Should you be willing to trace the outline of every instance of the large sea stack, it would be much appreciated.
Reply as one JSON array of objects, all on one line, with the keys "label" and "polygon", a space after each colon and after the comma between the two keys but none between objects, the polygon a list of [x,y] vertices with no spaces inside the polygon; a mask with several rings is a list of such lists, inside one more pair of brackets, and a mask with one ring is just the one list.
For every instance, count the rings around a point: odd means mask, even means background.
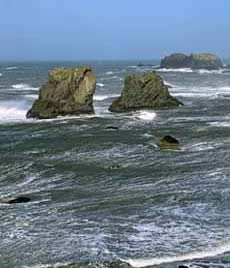
[{"label": "large sea stack", "polygon": [[216,70],[224,67],[221,61],[218,57],[214,55],[209,53],[193,54],[188,55],[180,53],[176,53],[168,56],[163,59],[162,59],[160,68],[184,68],[199,69]]},{"label": "large sea stack", "polygon": [[96,87],[96,79],[95,75],[90,67],[81,67],[79,68],[57,68],[49,71],[48,76],[48,82],[41,87],[39,93],[39,97],[33,104],[31,109],[27,113],[27,118],[32,118],[43,119],[54,118],[58,116],[75,115],[86,114],[90,114],[94,113],[93,104],[93,95],[95,91]]},{"label": "large sea stack", "polygon": [[109,109],[112,112],[122,112],[133,111],[143,109],[152,109],[167,108],[176,107],[183,104],[175,98],[170,95],[168,91],[168,87],[164,83],[161,77],[157,75],[155,71],[150,71],[143,74],[138,74],[130,75],[126,77],[124,83],[124,87],[122,91],[121,96],[114,100]]}]

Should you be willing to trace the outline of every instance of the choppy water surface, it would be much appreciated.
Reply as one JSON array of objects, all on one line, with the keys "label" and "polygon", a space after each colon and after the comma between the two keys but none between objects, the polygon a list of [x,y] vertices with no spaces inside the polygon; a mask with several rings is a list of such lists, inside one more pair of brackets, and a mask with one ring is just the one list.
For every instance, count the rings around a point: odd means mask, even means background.
[{"label": "choppy water surface", "polygon": [[[37,267],[41,264],[70,263],[97,263],[120,260],[125,261],[136,267],[156,265],[156,267],[177,267],[180,262],[196,267],[230,267],[230,115],[230,73],[183,70],[157,70],[166,82],[174,87],[170,89],[171,94],[185,103],[184,107],[170,110],[142,111],[124,114],[112,114],[107,109],[114,97],[120,94],[124,77],[130,73],[146,71],[152,67],[137,67],[135,62],[93,62],[73,63],[6,63],[0,65],[0,161],[0,199],[7,200],[23,194],[32,198],[32,203],[10,205],[0,204],[0,268],[25,267]],[[40,85],[46,81],[48,70],[56,66],[78,66],[91,64],[97,76],[97,89],[94,97],[95,115],[71,118],[62,118],[38,121],[25,119],[25,114],[37,96]],[[185,145],[181,151],[160,151],[155,145],[157,140],[165,135],[173,135]],[[117,126],[118,130],[107,129],[108,126]]]}]

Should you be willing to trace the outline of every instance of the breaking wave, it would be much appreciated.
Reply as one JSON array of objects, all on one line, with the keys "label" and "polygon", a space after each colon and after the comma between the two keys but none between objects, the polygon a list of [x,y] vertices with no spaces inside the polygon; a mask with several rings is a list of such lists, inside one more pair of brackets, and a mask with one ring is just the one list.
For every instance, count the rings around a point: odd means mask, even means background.
[{"label": "breaking wave", "polygon": [[154,118],[158,115],[154,112],[145,111],[141,111],[137,114],[135,114],[135,117],[138,119],[150,121],[154,119],[156,119]]},{"label": "breaking wave", "polygon": [[170,69],[166,68],[161,68],[156,71],[161,72],[178,72],[187,73],[191,73],[194,71],[190,68],[175,68],[177,69],[169,68]]},{"label": "breaking wave", "polygon": [[224,71],[224,69],[215,70],[211,70],[201,69],[193,70],[190,68],[161,68],[156,70],[159,72],[174,72],[189,73],[206,74],[222,74]]},{"label": "breaking wave", "polygon": [[16,103],[18,102],[1,102],[0,111],[0,121],[6,122],[7,121],[20,121],[25,119],[26,114],[27,110],[24,103],[22,102]]},{"label": "breaking wave", "polygon": [[102,83],[97,83],[96,85],[100,87],[104,87],[104,84]]},{"label": "breaking wave", "polygon": [[190,253],[173,257],[173,256],[157,258],[141,259],[132,259],[126,260],[130,265],[138,268],[139,267],[144,267],[148,266],[157,265],[168,263],[178,262],[185,261],[189,261],[197,259],[201,259],[210,257],[214,257],[225,253],[230,251],[230,243],[224,245],[222,245],[218,247],[205,251]]},{"label": "breaking wave", "polygon": [[18,90],[36,90],[36,91],[40,88],[29,86],[31,85],[20,83],[22,84],[18,84],[12,85],[12,88]]},{"label": "breaking wave", "polygon": [[14,66],[10,67],[6,67],[5,70],[13,70],[19,68],[17,67]]}]

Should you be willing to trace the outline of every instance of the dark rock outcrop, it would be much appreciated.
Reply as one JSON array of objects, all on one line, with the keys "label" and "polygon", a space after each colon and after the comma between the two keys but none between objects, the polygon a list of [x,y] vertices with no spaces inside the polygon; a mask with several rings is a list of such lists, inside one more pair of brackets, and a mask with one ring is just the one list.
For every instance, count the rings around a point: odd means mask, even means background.
[{"label": "dark rock outcrop", "polygon": [[201,69],[214,70],[218,69],[223,68],[223,65],[221,61],[218,57],[214,55],[209,53],[193,54],[188,55],[180,53],[176,53],[168,56],[161,60],[161,68],[182,68]]},{"label": "dark rock outcrop", "polygon": [[165,149],[179,149],[181,145],[180,144],[178,140],[171,136],[165,136],[161,139],[160,140],[158,144],[156,144],[160,147],[158,148]]},{"label": "dark rock outcrop", "polygon": [[109,109],[112,112],[122,112],[133,111],[143,109],[150,109],[167,108],[176,107],[183,104],[175,98],[170,95],[168,91],[168,87],[164,83],[161,77],[154,71],[150,72],[146,72],[143,74],[138,74],[130,75],[126,77],[124,83],[124,87],[122,91],[121,96],[114,100]]},{"label": "dark rock outcrop", "polygon": [[27,118],[32,118],[43,119],[54,118],[58,116],[88,114],[94,113],[93,104],[93,95],[95,91],[96,87],[96,79],[95,75],[90,67],[82,67],[74,69],[59,68],[49,71],[48,78],[48,82],[40,88],[39,97],[34,103],[31,109],[27,113]]}]

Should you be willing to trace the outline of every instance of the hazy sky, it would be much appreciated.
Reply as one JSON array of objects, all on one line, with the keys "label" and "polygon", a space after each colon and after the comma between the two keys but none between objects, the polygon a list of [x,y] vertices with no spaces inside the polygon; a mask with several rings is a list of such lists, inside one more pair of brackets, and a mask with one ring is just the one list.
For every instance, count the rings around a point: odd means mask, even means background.
[{"label": "hazy sky", "polygon": [[0,60],[67,60],[90,59],[157,59],[172,52],[212,52],[222,57],[230,57],[230,0],[0,0]]}]

